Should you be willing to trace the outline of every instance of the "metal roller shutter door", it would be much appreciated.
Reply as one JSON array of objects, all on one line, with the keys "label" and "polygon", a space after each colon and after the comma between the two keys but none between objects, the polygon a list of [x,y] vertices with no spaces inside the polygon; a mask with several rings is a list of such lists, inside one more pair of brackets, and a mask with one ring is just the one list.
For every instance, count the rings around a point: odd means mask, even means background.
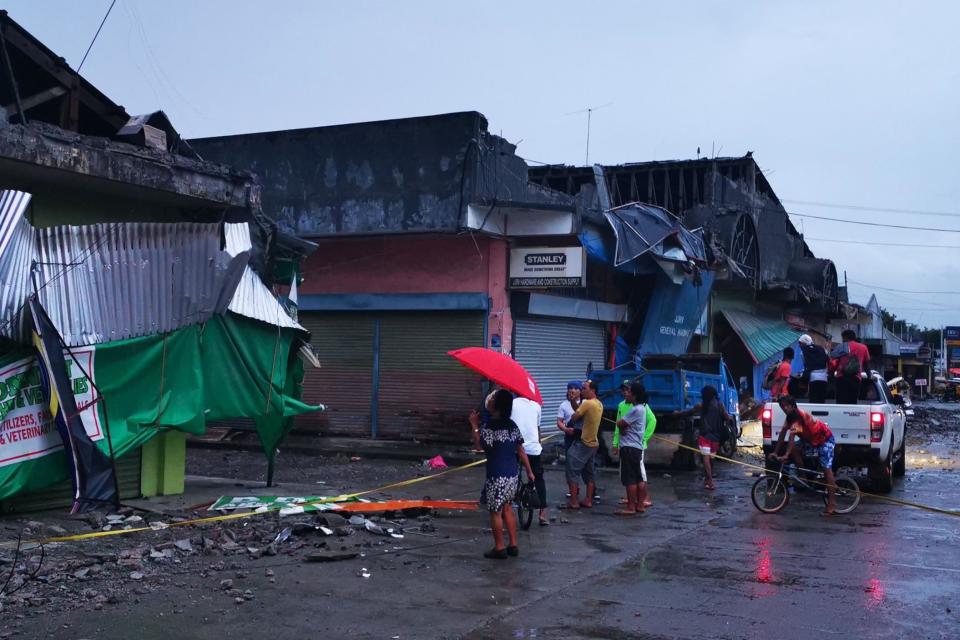
[{"label": "metal roller shutter door", "polygon": [[542,434],[556,432],[556,415],[560,404],[565,398],[567,381],[583,379],[591,362],[594,369],[604,368],[606,359],[604,324],[552,318],[524,318],[516,320],[514,330],[514,358],[530,372],[538,384],[544,401],[541,426]]},{"label": "metal roller shutter door", "polygon": [[371,404],[373,377],[373,352],[374,320],[369,314],[359,313],[301,313],[299,321],[311,334],[311,342],[317,351],[322,368],[306,367],[303,388],[304,401],[310,404],[325,404],[326,411],[296,417],[297,428],[315,429],[324,435],[369,437],[371,430]]},{"label": "metal roller shutter door", "polygon": [[408,312],[380,314],[379,404],[377,436],[390,439],[414,439],[467,444],[470,440],[470,428],[466,418],[470,411],[479,406],[482,392],[482,379],[456,362],[446,353],[453,349],[484,344],[484,317],[483,313],[455,312]]}]

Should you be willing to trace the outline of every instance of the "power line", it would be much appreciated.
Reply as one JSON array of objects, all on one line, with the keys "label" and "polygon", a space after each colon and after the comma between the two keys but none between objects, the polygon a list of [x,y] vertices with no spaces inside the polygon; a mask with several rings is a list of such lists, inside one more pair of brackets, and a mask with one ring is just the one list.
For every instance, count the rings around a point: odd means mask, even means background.
[{"label": "power line", "polygon": [[787,213],[792,216],[822,220],[852,224],[868,226],[923,231],[928,231],[946,233],[960,233],[960,229],[949,229],[921,227],[906,225],[897,225],[863,221],[848,220],[788,211]]},{"label": "power line", "polygon": [[960,217],[960,212],[946,212],[923,210],[918,210],[891,208],[874,207],[859,205],[827,203],[823,202],[799,200],[781,199],[781,202],[830,208],[846,209],[862,211],[868,211],[892,213],[912,214],[947,217]]},{"label": "power line", "polygon": [[956,250],[960,249],[960,245],[934,245],[910,243],[890,242],[877,242],[867,241],[845,240],[822,238],[816,238],[804,236],[804,240],[847,244],[868,245],[923,248],[936,249],[952,249]]},{"label": "power line", "polygon": [[918,291],[885,287],[865,283],[850,279],[849,282],[880,290],[887,291],[924,295],[960,295],[960,291]]},{"label": "power line", "polygon": [[98,37],[116,2],[116,0],[112,0],[112,1],[85,53],[80,63],[77,68],[76,72],[79,73],[92,48]]}]

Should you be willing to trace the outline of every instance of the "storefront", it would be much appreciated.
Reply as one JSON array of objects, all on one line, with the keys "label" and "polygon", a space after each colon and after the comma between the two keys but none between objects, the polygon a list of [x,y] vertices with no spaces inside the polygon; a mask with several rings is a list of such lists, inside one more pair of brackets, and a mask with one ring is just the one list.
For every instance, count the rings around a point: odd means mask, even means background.
[{"label": "storefront", "polygon": [[[545,434],[556,430],[556,417],[559,406],[565,397],[567,383],[572,380],[585,380],[590,370],[607,368],[609,324],[622,322],[626,317],[626,306],[573,296],[600,292],[600,287],[588,288],[586,252],[579,246],[522,246],[512,248],[510,256],[511,313],[513,317],[513,355],[537,381],[544,399],[541,427]],[[591,278],[598,279],[600,264],[593,264]]]},{"label": "storefront", "polygon": [[470,434],[466,416],[481,403],[481,379],[455,362],[446,352],[458,348],[485,344],[487,298],[486,294],[397,294],[305,296],[298,319],[311,333],[311,343],[320,356],[321,368],[305,372],[304,401],[324,403],[328,411],[298,419],[297,428],[319,431],[320,435],[468,443]]}]

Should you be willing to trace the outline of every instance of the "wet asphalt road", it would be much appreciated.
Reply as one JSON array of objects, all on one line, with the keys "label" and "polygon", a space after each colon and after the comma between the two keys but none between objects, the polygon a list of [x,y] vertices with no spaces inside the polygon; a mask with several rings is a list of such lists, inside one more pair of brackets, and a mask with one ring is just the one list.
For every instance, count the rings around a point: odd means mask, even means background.
[{"label": "wet asphalt road", "polygon": [[[592,511],[562,515],[566,521],[520,534],[521,558],[504,561],[484,560],[480,553],[491,545],[482,514],[450,513],[435,520],[439,537],[413,534],[368,551],[365,558],[330,564],[315,564],[281,556],[243,561],[247,577],[241,582],[256,593],[256,599],[237,606],[216,591],[218,579],[234,575],[182,576],[179,583],[104,609],[36,619],[33,637],[78,638],[415,638],[809,638],[813,637],[960,638],[960,519],[866,500],[854,514],[825,520],[818,515],[823,503],[808,497],[795,498],[781,515],[762,515],[749,501],[750,471],[724,465],[720,470],[717,492],[706,494],[694,472],[663,477],[663,470],[650,474],[655,506],[640,518],[622,519],[612,515],[620,488],[615,474],[603,473],[604,501]],[[935,443],[922,450],[940,450],[938,465],[920,455],[906,482],[897,483],[895,497],[956,509],[960,490],[960,468],[942,461],[957,452],[954,444]],[[392,493],[398,497],[473,497],[478,491],[482,471],[476,469]],[[563,474],[552,468],[546,476],[555,500],[562,495]],[[267,568],[275,572],[275,583],[265,578]],[[359,577],[360,568],[367,568],[370,578]]]}]

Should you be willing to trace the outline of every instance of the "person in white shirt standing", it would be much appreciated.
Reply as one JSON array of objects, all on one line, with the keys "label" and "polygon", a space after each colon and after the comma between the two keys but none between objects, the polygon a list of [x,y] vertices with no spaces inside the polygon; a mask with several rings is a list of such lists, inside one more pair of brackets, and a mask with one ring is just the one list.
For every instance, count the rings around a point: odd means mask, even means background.
[{"label": "person in white shirt standing", "polygon": [[542,447],[540,434],[541,406],[535,402],[521,397],[515,397],[511,417],[518,427],[523,437],[523,447],[528,458],[535,477],[534,483],[540,501],[539,520],[540,526],[547,526],[549,522],[547,514],[546,488],[543,476]]}]

